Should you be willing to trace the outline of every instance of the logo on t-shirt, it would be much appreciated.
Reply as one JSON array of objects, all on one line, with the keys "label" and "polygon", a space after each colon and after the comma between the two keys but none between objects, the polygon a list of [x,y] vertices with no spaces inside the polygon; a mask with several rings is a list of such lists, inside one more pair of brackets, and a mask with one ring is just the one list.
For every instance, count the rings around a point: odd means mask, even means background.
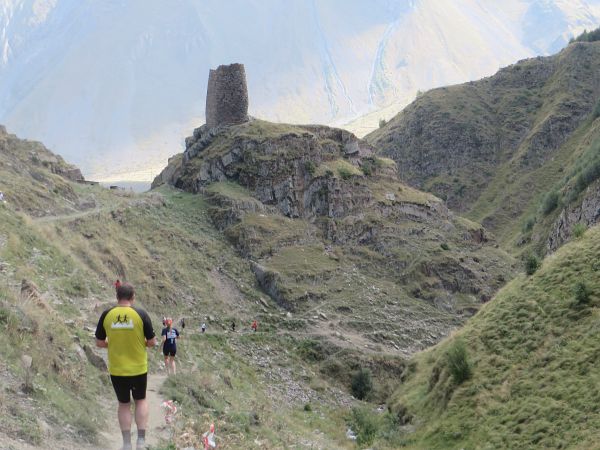
[{"label": "logo on t-shirt", "polygon": [[129,318],[128,318],[127,314],[125,314],[122,319],[120,314],[119,314],[116,319],[111,325],[112,330],[113,329],[133,329],[134,327],[133,320]]}]

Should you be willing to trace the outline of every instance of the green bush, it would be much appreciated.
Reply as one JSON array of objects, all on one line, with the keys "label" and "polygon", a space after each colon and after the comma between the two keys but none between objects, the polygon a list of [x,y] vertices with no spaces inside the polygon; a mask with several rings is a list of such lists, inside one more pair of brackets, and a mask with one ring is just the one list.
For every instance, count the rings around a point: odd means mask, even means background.
[{"label": "green bush", "polygon": [[310,339],[304,339],[298,346],[298,352],[301,357],[305,360],[310,362],[314,362],[323,361],[326,355],[325,349],[322,344],[318,341]]},{"label": "green bush", "polygon": [[344,167],[340,167],[338,170],[338,173],[340,177],[344,180],[348,180],[353,174],[350,170]]},{"label": "green bush", "polygon": [[450,249],[448,244],[447,243],[444,243],[440,244],[440,246],[443,250],[448,251]]},{"label": "green bush", "polygon": [[541,209],[543,214],[546,215],[550,214],[557,207],[559,203],[559,195],[557,191],[551,191],[543,198]]},{"label": "green bush", "polygon": [[593,120],[599,117],[600,117],[600,100],[596,105],[592,113]]},{"label": "green bush", "polygon": [[303,408],[305,412],[310,412],[312,411],[312,407],[310,403],[306,403]]},{"label": "green bush", "polygon": [[587,229],[587,228],[586,224],[580,222],[575,225],[572,232],[573,236],[577,239],[582,237]]},{"label": "green bush", "polygon": [[592,183],[600,177],[600,160],[595,160],[585,167],[577,177],[575,181],[575,191],[578,193],[582,192],[585,189]]},{"label": "green bush", "polygon": [[583,282],[579,282],[574,286],[573,291],[575,299],[577,305],[587,305],[590,300],[590,295],[591,293],[587,285]]},{"label": "green bush", "polygon": [[363,368],[354,373],[352,377],[351,387],[352,393],[357,399],[362,400],[366,398],[368,394],[372,391],[373,387],[371,372],[369,369]]},{"label": "green bush", "polygon": [[313,176],[316,171],[316,166],[314,162],[309,160],[310,161],[305,161],[304,166],[306,171],[312,176]]},{"label": "green bush", "polygon": [[539,267],[540,265],[540,260],[534,255],[528,255],[525,261],[525,271],[527,275],[531,275],[535,273]]},{"label": "green bush", "polygon": [[385,119],[381,118],[379,120],[379,128],[381,128],[387,124],[387,121]]},{"label": "green bush", "polygon": [[590,31],[584,30],[584,32],[575,38],[571,39],[570,43],[577,42],[591,42],[600,41],[600,28]]},{"label": "green bush", "polygon": [[446,354],[446,361],[448,369],[455,383],[460,384],[469,379],[473,373],[468,358],[466,346],[462,340],[456,339],[450,346]]},{"label": "green bush", "polygon": [[361,164],[361,169],[364,175],[371,176],[376,170],[380,168],[384,165],[381,159],[374,157],[370,157],[364,159]]},{"label": "green bush", "polygon": [[536,220],[536,218],[534,217],[528,217],[524,223],[522,227],[522,232],[525,233],[526,233],[532,230],[535,224]]},{"label": "green bush", "polygon": [[351,418],[349,422],[350,426],[357,436],[357,444],[362,448],[369,446],[373,443],[377,434],[380,425],[377,419],[379,418],[368,408],[364,407],[362,408],[353,408]]}]

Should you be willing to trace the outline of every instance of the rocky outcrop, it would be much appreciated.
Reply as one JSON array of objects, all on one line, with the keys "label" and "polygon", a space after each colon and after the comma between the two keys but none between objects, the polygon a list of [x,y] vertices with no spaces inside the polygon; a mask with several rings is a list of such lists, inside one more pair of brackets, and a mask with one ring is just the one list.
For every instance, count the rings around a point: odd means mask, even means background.
[{"label": "rocky outcrop", "polygon": [[244,64],[232,64],[230,65],[221,65],[215,70],[210,70],[209,75],[205,109],[206,119],[206,124],[209,129],[221,126],[239,124],[248,121],[248,94]]},{"label": "rocky outcrop", "polygon": [[[305,217],[323,215],[338,217],[358,206],[370,201],[372,193],[359,184],[345,189],[346,181],[326,165],[347,164],[349,169],[361,174],[360,166],[372,155],[372,148],[347,131],[323,126],[282,126],[256,120],[236,128],[211,128],[204,126],[195,130],[192,136],[186,139],[186,149],[181,158],[171,159],[167,167],[154,181],[152,187],[167,183],[190,192],[200,192],[214,182],[234,181],[247,188],[258,201],[265,205],[274,206],[286,217]],[[220,148],[218,152],[208,151],[209,148]]]},{"label": "rocky outcrop", "polygon": [[581,224],[587,228],[600,223],[600,181],[597,181],[587,188],[580,203],[563,209],[554,224],[547,241],[547,248],[549,252],[553,252],[564,243],[570,239],[573,233],[574,228],[577,224]]}]

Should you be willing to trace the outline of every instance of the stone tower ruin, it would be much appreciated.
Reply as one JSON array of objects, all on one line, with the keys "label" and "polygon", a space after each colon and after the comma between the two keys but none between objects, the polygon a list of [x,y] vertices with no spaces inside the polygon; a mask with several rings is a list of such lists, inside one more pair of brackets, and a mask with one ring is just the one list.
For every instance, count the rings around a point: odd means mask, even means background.
[{"label": "stone tower ruin", "polygon": [[228,125],[239,124],[248,121],[248,93],[245,73],[245,69],[243,64],[236,63],[228,65],[221,65],[215,70],[211,69],[209,73],[205,111],[207,128],[212,128],[223,125]]}]

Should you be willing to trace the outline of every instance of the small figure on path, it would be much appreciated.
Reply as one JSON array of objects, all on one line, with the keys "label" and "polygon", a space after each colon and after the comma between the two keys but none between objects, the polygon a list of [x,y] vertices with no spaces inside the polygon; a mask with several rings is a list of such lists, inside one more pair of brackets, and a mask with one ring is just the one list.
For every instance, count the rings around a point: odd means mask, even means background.
[{"label": "small figure on path", "polygon": [[251,327],[254,333],[255,332],[256,332],[258,327],[257,320],[254,320],[252,323]]},{"label": "small figure on path", "polygon": [[216,448],[215,438],[214,434],[215,432],[215,428],[214,424],[211,424],[210,427],[209,431],[203,433],[202,438],[205,450],[209,450],[211,448]]},{"label": "small figure on path", "polygon": [[113,283],[115,284],[113,284],[115,288],[115,292],[118,291],[119,287],[123,286],[122,285],[121,281],[118,279]]},{"label": "small figure on path", "polygon": [[4,195],[2,191],[0,191],[0,203],[5,203]]},{"label": "small figure on path", "polygon": [[165,364],[168,374],[176,375],[176,370],[175,357],[177,350],[177,346],[176,341],[180,338],[179,331],[175,328],[172,327],[172,318],[166,318],[166,326],[161,333],[162,339],[163,353],[165,360]]},{"label": "small figure on path", "polygon": [[108,367],[114,390],[118,400],[118,418],[123,440],[123,450],[131,450],[131,428],[132,416],[130,406],[132,396],[135,404],[135,420],[137,427],[137,435],[136,450],[145,449],[145,435],[149,412],[146,397],[147,377],[148,367],[146,347],[154,347],[156,340],[150,317],[144,310],[134,307],[135,293],[133,286],[126,283],[117,288],[117,304],[103,312],[98,322],[95,334],[97,347],[108,348]]},{"label": "small figure on path", "polygon": [[204,333],[205,333],[206,329],[206,324],[203,322],[201,326],[201,332]]},{"label": "small figure on path", "polygon": [[234,332],[235,332],[235,328],[236,326],[235,321],[232,321],[231,326],[231,331]]},{"label": "small figure on path", "polygon": [[183,318],[181,318],[180,322],[180,326],[182,330],[183,331],[185,327],[185,319]]}]

